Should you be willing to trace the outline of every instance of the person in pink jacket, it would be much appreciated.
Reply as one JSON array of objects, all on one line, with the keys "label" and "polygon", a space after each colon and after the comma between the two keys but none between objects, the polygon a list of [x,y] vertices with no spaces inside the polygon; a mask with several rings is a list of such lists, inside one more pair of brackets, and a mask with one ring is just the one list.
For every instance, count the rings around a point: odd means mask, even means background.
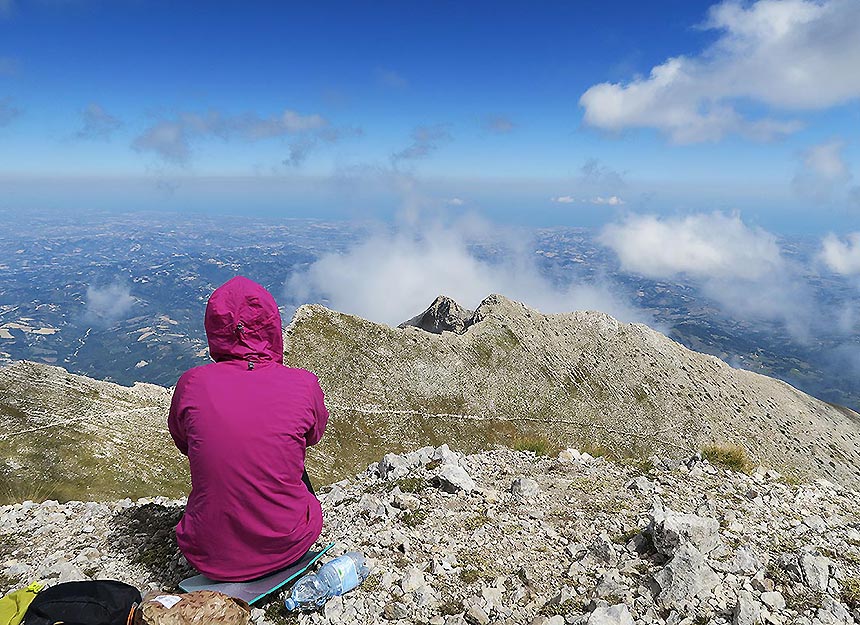
[{"label": "person in pink jacket", "polygon": [[206,576],[219,581],[242,581],[260,577],[285,567],[300,559],[316,541],[322,530],[322,511],[305,472],[305,449],[321,440],[329,417],[317,377],[306,370],[284,367],[281,317],[273,296],[262,286],[239,275],[212,292],[206,308],[205,326],[212,363],[185,371],[174,389],[168,420],[169,430],[178,449],[189,458],[192,486],[185,511],[176,529],[178,545],[188,562]]}]

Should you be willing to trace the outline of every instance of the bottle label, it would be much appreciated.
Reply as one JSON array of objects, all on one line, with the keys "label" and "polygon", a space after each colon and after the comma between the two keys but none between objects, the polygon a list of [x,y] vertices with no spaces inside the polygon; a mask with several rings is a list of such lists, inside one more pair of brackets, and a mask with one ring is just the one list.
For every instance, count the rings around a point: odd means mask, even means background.
[{"label": "bottle label", "polygon": [[337,594],[343,594],[357,587],[359,583],[358,576],[354,562],[349,556],[341,556],[331,561],[330,564],[337,574],[340,580],[341,586],[340,590]]}]

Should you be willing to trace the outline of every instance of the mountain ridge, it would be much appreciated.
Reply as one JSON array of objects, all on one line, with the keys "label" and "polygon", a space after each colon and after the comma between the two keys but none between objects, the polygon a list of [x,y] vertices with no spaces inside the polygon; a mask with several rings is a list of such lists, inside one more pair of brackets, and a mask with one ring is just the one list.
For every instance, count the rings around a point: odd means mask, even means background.
[{"label": "mountain ridge", "polygon": [[[799,478],[822,477],[848,485],[860,484],[860,415],[847,408],[829,406],[776,379],[733,368],[715,357],[693,352],[642,324],[625,324],[604,313],[583,311],[549,316],[497,294],[487,297],[458,332],[433,333],[414,327],[394,328],[314,305],[300,306],[284,331],[286,364],[313,370],[320,378],[331,413],[330,426],[321,444],[308,450],[308,470],[317,483],[332,483],[370,464],[382,448],[397,452],[426,445],[447,445],[467,453],[532,441],[558,448],[570,445],[604,450],[616,456],[644,457],[655,451],[683,458],[711,444],[743,447],[754,462],[773,467]],[[129,388],[72,374],[58,367],[20,362],[0,370],[0,414],[8,426],[0,438],[0,496],[10,502],[27,498],[98,499],[159,494],[178,496],[188,491],[187,461],[174,448],[165,424],[171,390],[144,383]],[[435,308],[441,316],[466,310],[451,301]]]}]

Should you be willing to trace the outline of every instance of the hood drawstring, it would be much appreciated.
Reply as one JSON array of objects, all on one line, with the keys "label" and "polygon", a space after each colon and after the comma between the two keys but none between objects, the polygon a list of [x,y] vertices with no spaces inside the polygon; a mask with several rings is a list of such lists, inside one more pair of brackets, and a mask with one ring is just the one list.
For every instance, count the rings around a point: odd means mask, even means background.
[{"label": "hood drawstring", "polygon": [[[244,335],[244,326],[242,321],[239,321],[236,327],[236,332],[240,335]],[[254,370],[254,361],[248,361],[248,371]]]}]

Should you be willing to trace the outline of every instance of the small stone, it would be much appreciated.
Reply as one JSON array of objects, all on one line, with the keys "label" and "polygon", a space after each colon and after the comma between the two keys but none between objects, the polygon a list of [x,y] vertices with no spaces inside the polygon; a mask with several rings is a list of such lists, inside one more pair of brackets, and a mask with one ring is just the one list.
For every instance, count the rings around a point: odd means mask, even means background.
[{"label": "small stone", "polygon": [[618,604],[606,607],[596,607],[589,616],[587,621],[587,625],[633,625],[634,622],[626,604]]},{"label": "small stone", "polygon": [[536,497],[540,490],[536,480],[521,476],[513,480],[509,491],[516,497],[522,499],[532,499]]},{"label": "small stone", "polygon": [[733,625],[759,625],[761,622],[761,609],[758,603],[748,591],[741,591],[738,595],[738,600],[733,613]]},{"label": "small stone", "polygon": [[394,494],[393,500],[392,502],[393,506],[402,510],[414,510],[419,508],[420,504],[419,498],[409,494],[399,492]]},{"label": "small stone", "polygon": [[400,455],[389,453],[384,456],[378,463],[378,470],[380,477],[387,480],[394,479],[405,476],[408,472],[409,468],[407,461]]},{"label": "small stone", "polygon": [[703,554],[707,554],[714,550],[719,544],[719,523],[716,519],[692,514],[680,514],[667,509],[655,507],[651,514],[651,522],[646,531],[651,535],[655,546],[662,555],[670,557],[684,544],[690,544]]},{"label": "small stone", "polygon": [[827,592],[830,572],[830,561],[827,557],[813,555],[808,553],[801,556],[799,563],[802,574],[802,582],[809,588],[817,592]]},{"label": "small stone", "polygon": [[771,609],[776,610],[780,610],[786,608],[786,603],[782,594],[777,591],[771,591],[761,593],[761,601]]},{"label": "small stone", "polygon": [[472,625],[487,625],[490,619],[487,613],[480,606],[472,604],[466,611],[465,616],[466,621]]},{"label": "small stone", "polygon": [[386,620],[399,620],[407,617],[408,612],[405,606],[402,603],[394,601],[387,604],[383,610],[383,615]]},{"label": "small stone", "polygon": [[343,596],[334,596],[325,603],[323,607],[323,613],[326,618],[331,621],[337,620],[343,612],[344,607],[343,602]]},{"label": "small stone", "polygon": [[828,596],[823,599],[822,606],[816,611],[816,619],[823,625],[853,625],[853,618],[844,605]]}]

